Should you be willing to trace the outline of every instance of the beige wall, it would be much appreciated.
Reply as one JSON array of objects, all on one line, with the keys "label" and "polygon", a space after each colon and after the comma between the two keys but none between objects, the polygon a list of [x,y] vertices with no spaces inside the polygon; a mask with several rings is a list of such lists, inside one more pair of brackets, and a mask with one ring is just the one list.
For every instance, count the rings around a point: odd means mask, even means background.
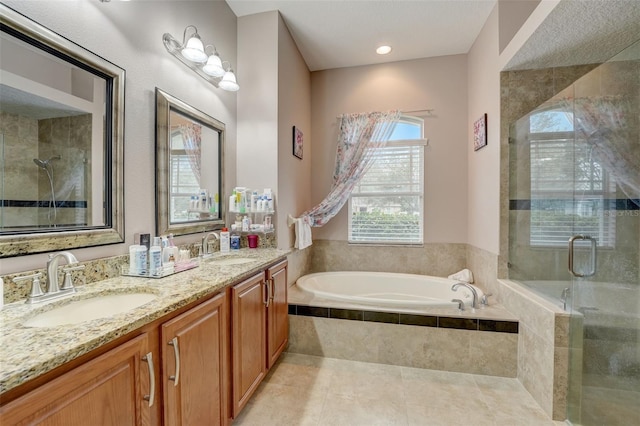
[{"label": "beige wall", "polygon": [[[204,41],[214,43],[224,59],[236,65],[236,18],[225,2],[203,2],[191,1],[169,2],[103,2],[82,0],[56,1],[23,1],[9,0],[4,3],[61,35],[114,63],[126,70],[125,119],[125,243],[100,247],[72,250],[81,261],[117,255],[126,253],[135,233],[155,233],[155,108],[154,89],[158,87],[225,123],[226,127],[226,177],[229,182],[235,174],[236,114],[236,94],[217,89],[191,71],[165,50],[161,37],[166,31],[180,39],[185,27],[190,24],[196,25]],[[0,259],[0,270],[2,274],[44,267],[47,259],[47,254]],[[177,238],[179,244],[198,240],[199,235]]]},{"label": "beige wall", "polygon": [[[238,74],[242,89],[238,96],[238,123],[237,184],[259,189],[268,188],[274,189],[277,215],[275,223],[277,243],[280,248],[292,248],[294,241],[293,233],[286,225],[287,215],[300,213],[309,206],[311,172],[310,91],[310,73],[287,28],[278,12],[273,11],[238,18],[238,61],[242,67]],[[302,161],[292,156],[292,125],[299,126],[305,135],[305,154]]]},{"label": "beige wall", "polygon": [[[314,204],[320,202],[328,192],[331,185],[337,138],[337,115],[344,113],[379,111],[398,109],[407,111],[427,108],[434,109],[433,117],[425,117],[425,137],[430,140],[430,145],[425,151],[425,242],[466,243],[467,191],[467,67],[466,55],[454,55],[376,65],[328,70],[311,73],[312,116],[312,165],[311,200]],[[313,228],[314,238],[333,240],[347,240],[347,210],[346,206],[331,222],[321,228]]]},{"label": "beige wall", "polygon": [[[281,17],[278,14],[278,147],[278,196],[277,200],[278,212],[277,216],[278,248],[285,248],[292,247],[295,239],[293,228],[289,229],[286,222],[288,213],[294,216],[305,210],[310,206],[311,168],[312,161],[311,148],[312,144],[311,123],[311,74],[295,43]],[[303,160],[292,155],[292,128],[295,124],[303,132],[304,138]]]},{"label": "beige wall", "polygon": [[238,82],[241,86],[238,96],[238,128],[236,185],[251,188],[277,188],[277,157],[276,141],[278,137],[278,20],[278,12],[267,12],[238,18]]},{"label": "beige wall", "polygon": [[530,15],[540,2],[540,0],[499,0],[496,9],[499,9],[499,51],[502,52]]},{"label": "beige wall", "polygon": [[[498,7],[496,6],[490,15],[468,55],[468,123],[465,127],[467,132],[468,172],[468,206],[467,227],[468,231],[467,242],[471,245],[495,254],[499,254],[500,188],[500,72],[498,64]],[[473,151],[473,122],[487,113],[487,146],[477,151]]]}]

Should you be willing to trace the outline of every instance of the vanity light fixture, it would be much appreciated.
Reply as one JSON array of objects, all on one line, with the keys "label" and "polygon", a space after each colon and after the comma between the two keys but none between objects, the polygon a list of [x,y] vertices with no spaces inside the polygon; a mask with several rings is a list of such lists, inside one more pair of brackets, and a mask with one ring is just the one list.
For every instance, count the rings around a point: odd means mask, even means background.
[{"label": "vanity light fixture", "polygon": [[383,46],[379,46],[376,50],[376,53],[380,55],[385,55],[391,52],[392,49],[391,46],[385,45],[381,45]]},{"label": "vanity light fixture", "polygon": [[224,90],[231,91],[239,91],[239,86],[236,80],[235,74],[230,67],[225,73],[222,79],[219,83],[219,87]]},{"label": "vanity light fixture", "polygon": [[[163,34],[163,42],[167,51],[192,70],[197,74],[215,86],[227,91],[236,91],[240,89],[230,63],[221,59],[214,45],[204,45],[196,27],[192,25],[188,25],[184,30],[182,43],[174,38],[171,34],[167,33]],[[212,53],[208,55],[207,50],[211,48]],[[227,68],[223,67],[225,63],[228,64]],[[187,37],[188,31],[190,35]]]},{"label": "vanity light fixture", "polygon": [[[190,25],[185,28],[183,36],[183,47],[181,51],[182,56],[189,60],[193,62],[203,63],[207,61],[208,57],[204,50],[204,46],[195,26]],[[190,37],[185,43],[187,31],[190,28],[194,28],[194,33]]]}]

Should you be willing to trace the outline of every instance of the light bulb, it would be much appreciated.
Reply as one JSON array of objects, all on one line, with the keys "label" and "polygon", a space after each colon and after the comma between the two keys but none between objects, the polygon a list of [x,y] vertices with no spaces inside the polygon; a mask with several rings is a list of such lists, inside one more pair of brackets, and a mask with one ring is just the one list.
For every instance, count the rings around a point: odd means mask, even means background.
[{"label": "light bulb", "polygon": [[204,51],[204,46],[199,36],[196,32],[187,42],[185,48],[181,52],[182,56],[191,61],[196,62],[202,63],[207,61],[208,55]]},{"label": "light bulb", "polygon": [[203,71],[207,74],[214,77],[222,77],[225,73],[222,63],[221,59],[216,52],[209,57],[206,64],[203,67]]},{"label": "light bulb", "polygon": [[223,78],[218,84],[221,89],[228,91],[238,91],[239,89],[239,85],[237,84],[235,74],[230,70],[225,73]]}]

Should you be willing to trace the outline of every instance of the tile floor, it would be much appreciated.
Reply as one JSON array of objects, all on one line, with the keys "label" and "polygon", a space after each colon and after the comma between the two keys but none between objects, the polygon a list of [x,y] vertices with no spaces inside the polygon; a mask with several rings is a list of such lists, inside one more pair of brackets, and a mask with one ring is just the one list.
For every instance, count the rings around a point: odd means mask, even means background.
[{"label": "tile floor", "polygon": [[485,425],[498,426],[553,426],[565,423],[551,421],[516,379],[448,372],[343,360],[288,353],[284,353],[233,424],[237,425],[282,426],[297,425],[338,426],[357,425],[394,425],[455,426],[462,425],[481,426]]}]

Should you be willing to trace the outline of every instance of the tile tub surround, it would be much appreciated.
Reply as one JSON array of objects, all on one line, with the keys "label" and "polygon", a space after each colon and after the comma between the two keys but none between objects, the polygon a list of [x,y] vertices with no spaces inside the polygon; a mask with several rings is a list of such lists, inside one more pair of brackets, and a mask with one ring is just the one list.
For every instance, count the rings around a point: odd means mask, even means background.
[{"label": "tile tub surround", "polygon": [[520,284],[507,280],[498,280],[500,296],[504,307],[516,315],[520,323],[518,347],[518,378],[546,413],[556,420],[566,419],[568,384],[569,358],[569,348],[571,344],[569,337],[569,314]]},{"label": "tile tub surround", "polygon": [[6,305],[0,313],[2,332],[0,339],[0,391],[1,394],[147,324],[169,313],[201,298],[218,292],[229,285],[263,270],[267,266],[285,258],[290,251],[273,249],[241,249],[238,256],[255,258],[255,262],[237,265],[216,266],[206,260],[200,267],[159,279],[142,278],[121,276],[81,286],[74,298],[82,298],[115,292],[151,292],[158,296],[155,300],[128,312],[79,324],[50,328],[26,328],[21,325],[23,321],[43,311],[68,303],[70,299],[48,302],[37,305],[27,305],[21,302]]},{"label": "tile tub surround", "polygon": [[290,334],[289,352],[377,363],[509,377],[515,377],[517,372],[518,323],[515,317],[498,305],[483,309],[460,311],[448,308],[432,308],[424,310],[410,310],[400,313],[397,308],[383,309],[311,297],[294,286],[289,290]]},{"label": "tile tub surround", "polygon": [[401,246],[382,246],[350,244],[346,241],[328,240],[314,240],[312,248],[311,272],[346,271],[392,272],[418,274],[445,277],[466,267],[466,244],[440,243],[429,243],[419,247]]}]

